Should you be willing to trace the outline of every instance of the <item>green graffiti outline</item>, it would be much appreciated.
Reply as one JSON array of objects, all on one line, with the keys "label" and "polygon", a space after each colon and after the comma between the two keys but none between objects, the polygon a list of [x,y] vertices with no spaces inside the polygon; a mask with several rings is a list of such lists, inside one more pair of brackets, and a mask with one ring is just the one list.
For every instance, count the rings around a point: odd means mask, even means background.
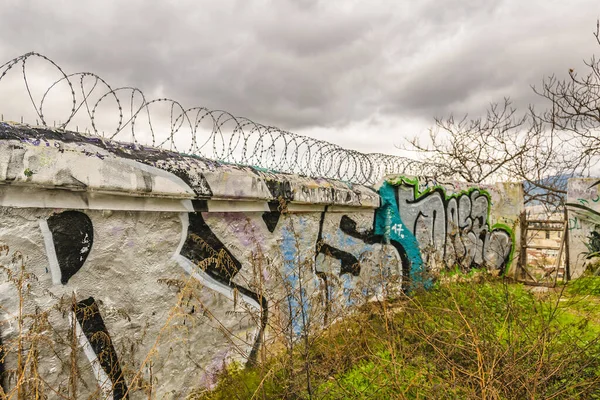
[{"label": "green graffiti outline", "polygon": [[486,212],[486,218],[485,223],[488,227],[490,233],[499,230],[505,231],[509,236],[512,243],[510,252],[501,276],[506,276],[514,260],[514,255],[516,248],[516,239],[514,229],[505,223],[496,222],[492,225],[490,222],[491,209],[493,205],[490,194],[487,189],[479,188],[474,186],[464,190],[448,195],[446,188],[441,185],[434,185],[422,191],[419,188],[419,177],[410,177],[399,175],[399,176],[388,178],[385,182],[393,186],[399,186],[403,185],[412,186],[414,198],[414,201],[417,201],[423,197],[435,191],[440,190],[443,194],[446,202],[453,198],[458,201],[459,197],[465,195],[470,196],[473,192],[477,191],[488,199],[489,205]]}]

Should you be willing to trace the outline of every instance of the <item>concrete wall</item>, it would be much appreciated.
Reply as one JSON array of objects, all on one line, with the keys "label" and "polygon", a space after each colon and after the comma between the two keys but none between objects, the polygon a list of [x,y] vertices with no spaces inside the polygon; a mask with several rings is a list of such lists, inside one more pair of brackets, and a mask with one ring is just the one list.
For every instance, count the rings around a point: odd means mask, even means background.
[{"label": "concrete wall", "polygon": [[568,187],[567,206],[569,222],[569,258],[572,278],[578,278],[585,270],[586,264],[590,262],[597,262],[600,249],[600,180],[597,178],[573,178],[568,180]]},{"label": "concrete wall", "polygon": [[1,318],[0,333],[7,359],[0,366],[3,387],[9,391],[15,384],[17,338],[25,336],[40,357],[39,374],[52,387],[67,394],[74,391],[70,373],[76,364],[78,394],[118,398],[147,398],[150,389],[155,397],[180,398],[194,387],[211,384],[213,374],[229,361],[254,362],[262,350],[328,325],[360,303],[428,282],[425,268],[440,268],[443,263],[505,271],[514,257],[517,220],[523,207],[521,187],[513,184],[479,187],[396,176],[387,178],[376,190],[360,185],[274,173],[253,168],[225,164],[155,149],[75,134],[0,123],[0,261],[3,277],[0,289]]},{"label": "concrete wall", "polygon": [[498,183],[494,185],[474,185],[458,182],[440,182],[423,178],[419,179],[391,176],[386,180],[395,186],[397,200],[401,218],[408,229],[415,236],[423,261],[432,269],[459,264],[463,269],[485,265],[494,270],[505,271],[512,265],[512,260],[518,260],[514,244],[519,242],[519,216],[524,207],[522,185],[518,183]]}]

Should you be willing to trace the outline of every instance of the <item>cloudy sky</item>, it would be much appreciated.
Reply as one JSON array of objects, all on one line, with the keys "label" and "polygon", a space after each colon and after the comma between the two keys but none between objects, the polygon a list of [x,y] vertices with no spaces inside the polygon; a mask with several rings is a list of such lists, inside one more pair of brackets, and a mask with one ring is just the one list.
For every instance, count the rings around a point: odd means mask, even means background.
[{"label": "cloudy sky", "polygon": [[[481,112],[488,103],[510,96],[517,105],[542,104],[533,94],[529,85],[538,84],[546,74],[564,75],[568,68],[583,68],[582,60],[600,51],[592,35],[600,9],[598,0],[502,0],[494,1],[476,0],[416,1],[394,0],[268,0],[93,1],[0,0],[2,21],[0,25],[0,64],[32,50],[44,54],[58,63],[67,73],[91,70],[115,86],[137,86],[149,96],[166,96],[179,100],[185,107],[200,106],[226,110],[262,123],[327,140],[366,152],[399,153],[395,147],[408,137],[425,134],[436,116]],[[16,86],[9,83],[0,87],[0,107],[9,113],[26,106],[13,91]]]}]

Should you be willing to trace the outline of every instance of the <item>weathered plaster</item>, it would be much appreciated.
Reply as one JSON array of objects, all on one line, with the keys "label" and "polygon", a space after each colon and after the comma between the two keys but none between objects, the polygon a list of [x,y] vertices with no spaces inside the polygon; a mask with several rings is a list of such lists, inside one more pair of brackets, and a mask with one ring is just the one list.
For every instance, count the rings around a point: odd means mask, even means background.
[{"label": "weathered plaster", "polygon": [[137,197],[158,197],[164,199],[258,200],[273,201],[280,199],[301,204],[340,205],[376,208],[379,204],[379,198],[373,190],[361,185],[268,172],[250,167],[227,164],[133,144],[117,142],[70,132],[53,131],[48,129],[0,123],[0,183],[39,188],[63,189]]},{"label": "weathered plaster", "polygon": [[569,258],[571,277],[575,279],[584,273],[587,262],[597,262],[598,260],[596,252],[600,249],[595,238],[599,236],[600,228],[600,189],[598,178],[573,178],[568,180],[568,192],[567,199],[568,221]]},{"label": "weathered plaster", "polygon": [[[357,304],[418,285],[428,285],[427,271],[436,255],[440,262],[504,271],[512,259],[515,233],[509,226],[523,208],[518,185],[485,187],[392,176],[377,189],[341,182],[268,172],[249,167],[224,164],[156,149],[46,129],[0,124],[0,245],[7,244],[11,250],[2,252],[0,263],[15,273],[20,266],[15,252],[23,253],[26,270],[35,275],[25,302],[25,312],[47,312],[52,330],[46,334],[54,346],[41,349],[40,374],[53,386],[67,389],[72,332],[82,350],[76,356],[81,383],[80,394],[104,393],[104,397],[122,398],[129,388],[129,398],[145,398],[151,376],[155,397],[180,398],[195,386],[210,385],[213,372],[229,361],[254,362],[260,350],[277,340],[295,340],[304,333],[322,328],[351,311]],[[18,334],[15,321],[19,295],[5,271],[0,288],[0,339],[9,344]],[[16,368],[9,350],[5,370]],[[448,243],[463,249],[450,257]],[[89,309],[93,323],[87,321],[81,309]],[[94,339],[99,333],[108,339],[104,343]],[[458,215],[448,211],[455,201]],[[447,228],[456,220],[456,231]]]}]

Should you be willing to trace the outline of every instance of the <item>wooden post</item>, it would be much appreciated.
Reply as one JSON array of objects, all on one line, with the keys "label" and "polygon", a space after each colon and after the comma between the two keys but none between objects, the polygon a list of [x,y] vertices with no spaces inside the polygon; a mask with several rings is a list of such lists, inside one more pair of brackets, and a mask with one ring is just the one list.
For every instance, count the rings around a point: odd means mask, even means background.
[{"label": "wooden post", "polygon": [[[556,271],[553,286],[554,288],[556,285],[559,271],[561,262],[561,259],[566,245],[566,241],[568,228],[568,221],[564,221],[563,224],[563,234],[561,240],[560,248],[555,262],[555,269]],[[565,271],[563,275],[563,281],[565,280],[566,270],[566,263],[565,266]]]},{"label": "wooden post", "polygon": [[520,249],[519,260],[517,276],[517,280],[525,279],[525,275],[527,264],[527,216],[524,210],[520,215]]},{"label": "wooden post", "polygon": [[566,282],[570,281],[571,277],[570,264],[570,255],[569,246],[570,248],[569,239],[569,219],[567,207],[565,205],[564,212],[564,216],[566,228],[564,237],[565,245],[565,274],[563,280]]}]

